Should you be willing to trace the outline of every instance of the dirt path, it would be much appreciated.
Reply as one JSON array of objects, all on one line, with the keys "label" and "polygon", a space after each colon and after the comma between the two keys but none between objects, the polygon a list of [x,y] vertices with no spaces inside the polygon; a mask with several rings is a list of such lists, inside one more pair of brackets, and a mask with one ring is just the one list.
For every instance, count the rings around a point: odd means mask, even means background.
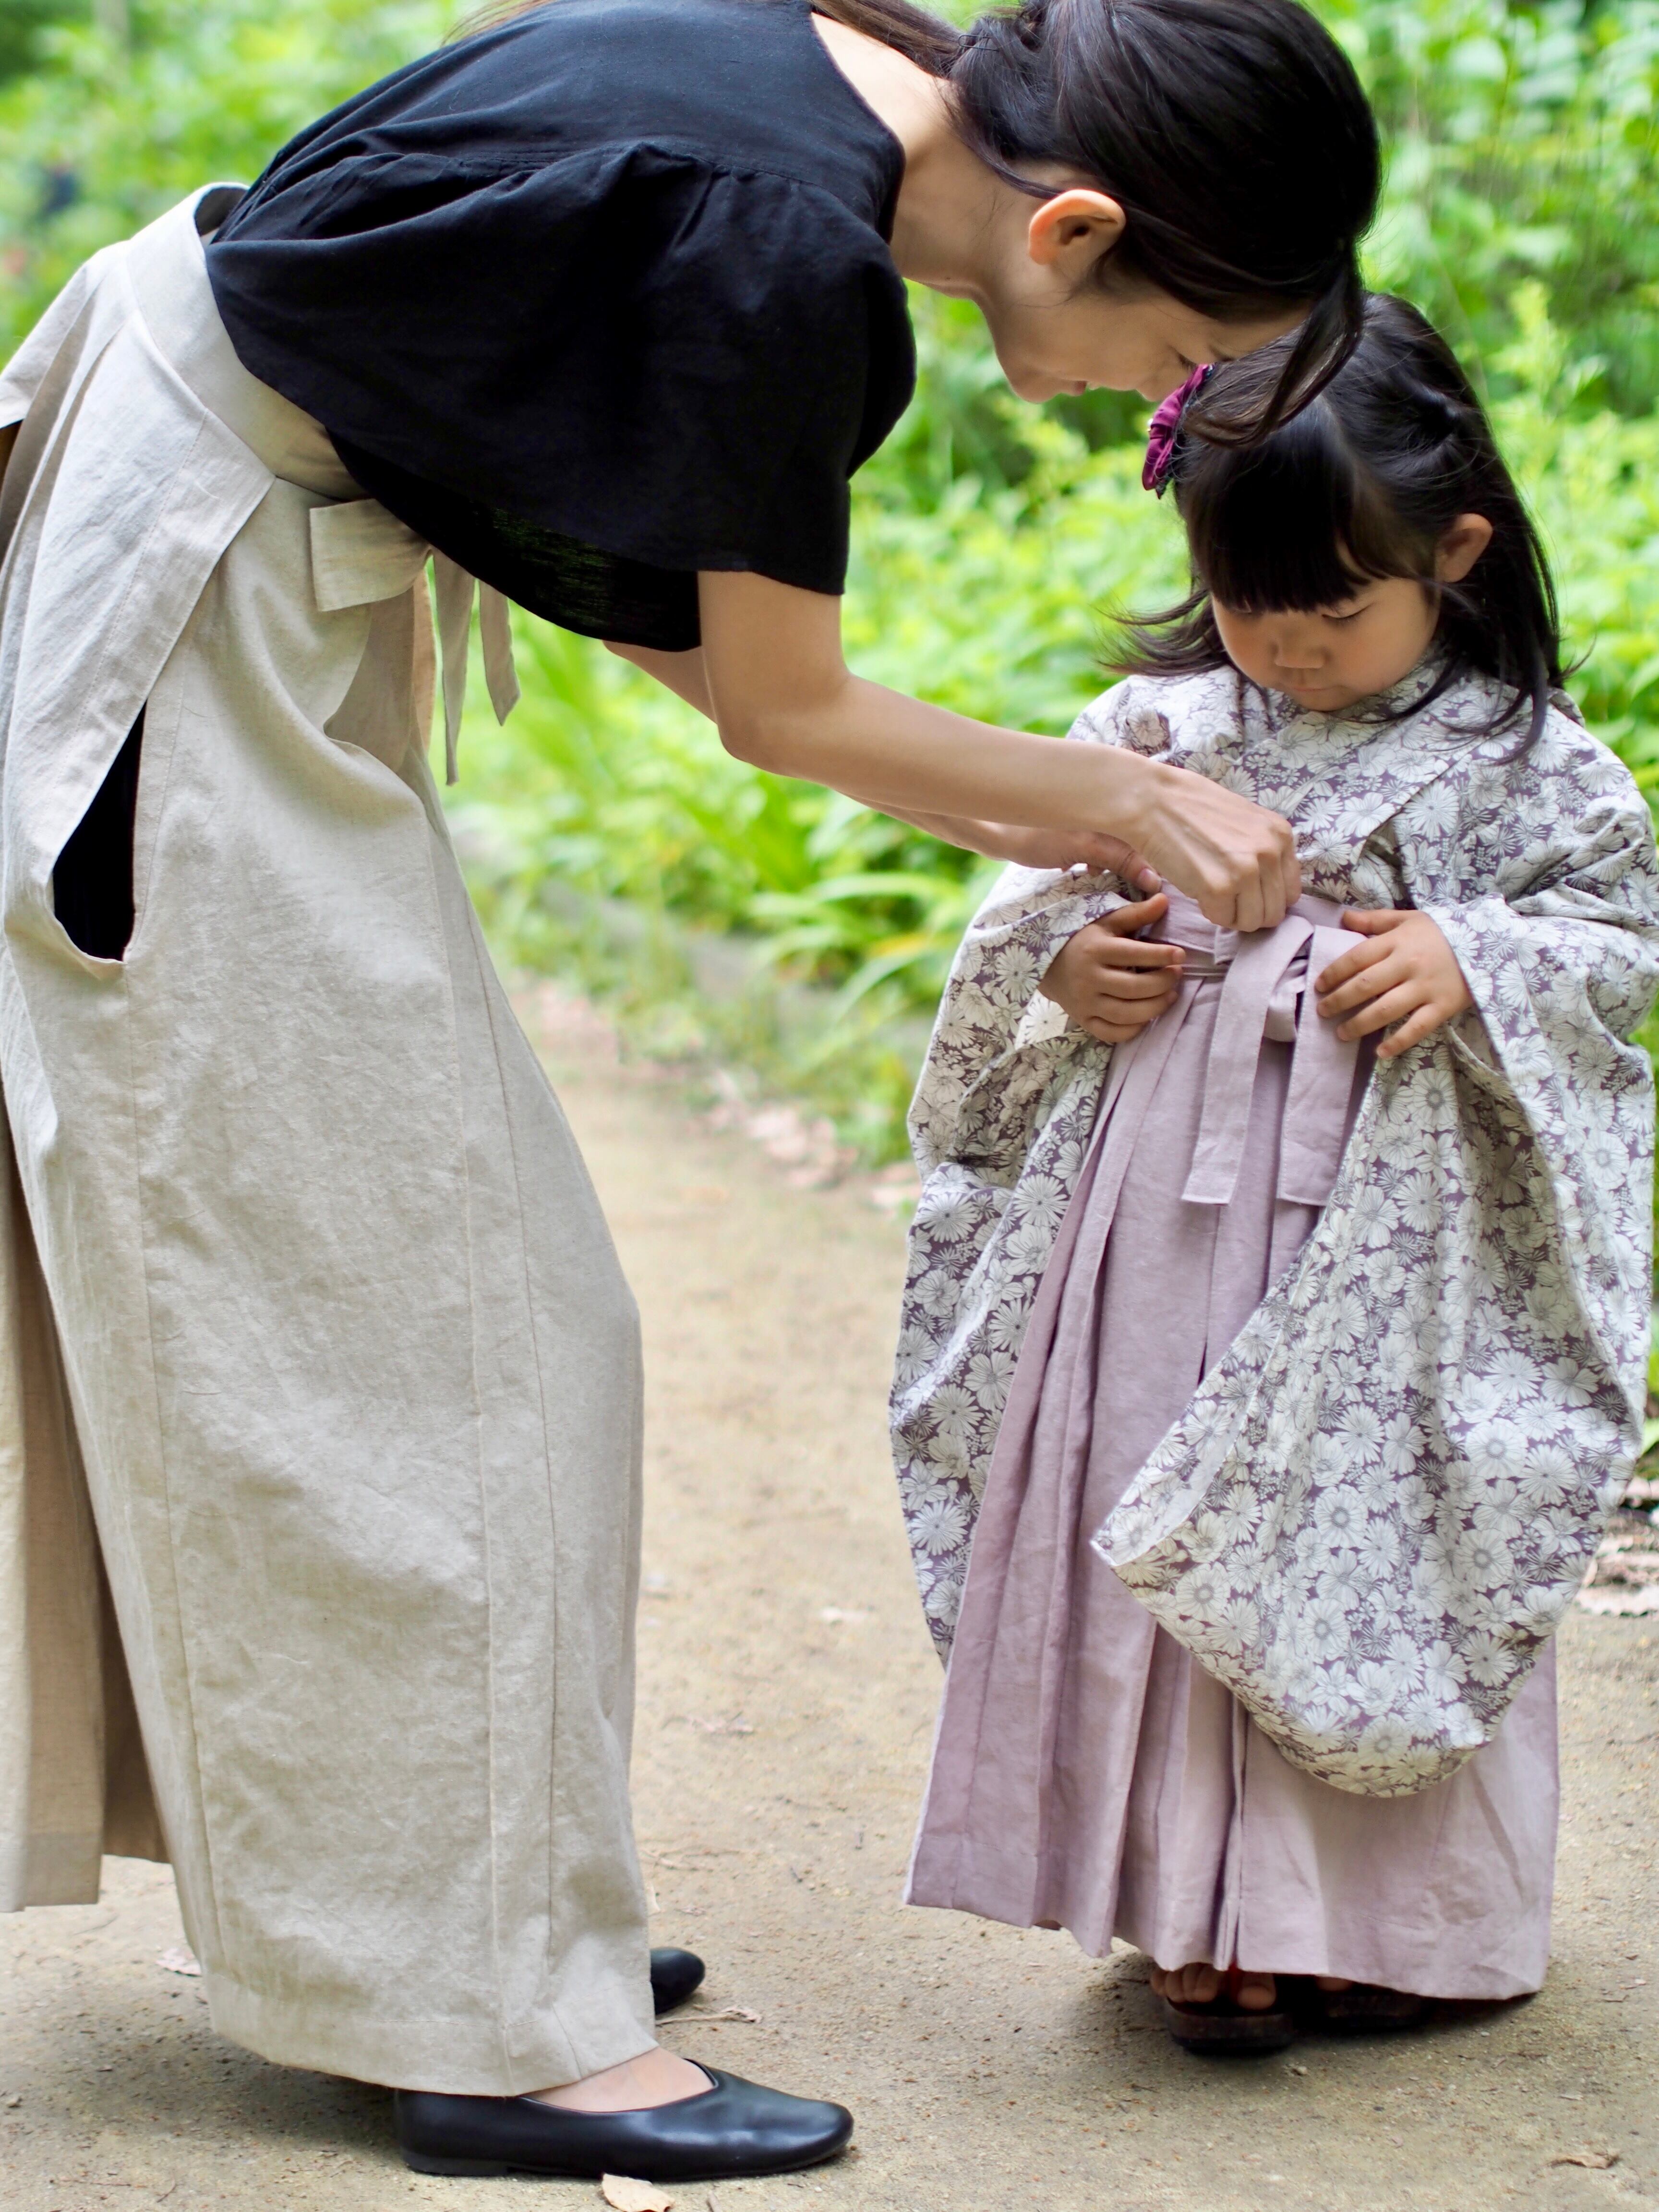
[{"label": "dirt path", "polygon": [[[1154,2027],[1139,1958],[1086,1962],[1066,1938],[902,1909],[896,1901],[939,1678],[913,1597],[880,1422],[901,1242],[860,1188],[803,1192],[750,1144],[693,1127],[667,1096],[615,1070],[580,1028],[550,1039],[550,1054],[646,1313],[652,1412],[636,1782],[641,1832],[663,1936],[704,1950],[713,1966],[703,2008],[672,2026],[678,2046],[747,2075],[849,2101],[860,2117],[859,2149],[838,2166],[789,2180],[678,2191],[682,2212],[854,2211],[1234,2212],[1278,2206],[1345,2212],[1659,2208],[1659,2109],[1650,2057],[1659,1984],[1653,1815],[1659,1620],[1572,1619],[1564,1638],[1567,1799],[1553,1972],[1540,2000],[1392,2043],[1305,2044],[1282,2058],[1228,2069],[1181,2057]],[[269,2067],[210,2035],[198,1986],[155,1964],[180,1933],[164,1871],[114,1861],[104,1903],[0,1921],[0,2204],[7,2212],[351,2207],[377,2212],[428,2200],[468,2212],[526,2203],[521,2184],[442,2183],[409,2176],[388,2147],[385,2093]],[[598,2203],[595,2189],[547,2185],[549,2207]]]}]

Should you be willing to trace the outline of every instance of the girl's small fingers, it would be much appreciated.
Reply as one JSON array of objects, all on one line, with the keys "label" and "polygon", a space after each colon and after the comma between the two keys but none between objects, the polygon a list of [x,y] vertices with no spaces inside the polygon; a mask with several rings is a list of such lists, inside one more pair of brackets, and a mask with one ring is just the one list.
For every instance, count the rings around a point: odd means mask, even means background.
[{"label": "girl's small fingers", "polygon": [[1419,991],[1404,984],[1378,998],[1340,1024],[1337,1035],[1345,1041],[1351,1041],[1403,1021],[1424,1006],[1425,1002]]},{"label": "girl's small fingers", "polygon": [[1323,1018],[1339,1019],[1389,991],[1407,987],[1413,981],[1409,971],[1401,963],[1380,963],[1318,1000],[1318,1012]]},{"label": "girl's small fingers", "polygon": [[1162,893],[1114,909],[1101,918],[1099,926],[1115,937],[1131,936],[1160,919],[1169,909],[1169,898]]},{"label": "girl's small fingers", "polygon": [[1113,970],[1095,979],[1096,994],[1106,1000],[1165,997],[1170,994],[1170,977],[1168,971]]},{"label": "girl's small fingers", "polygon": [[1132,938],[1115,936],[1099,940],[1091,949],[1093,957],[1103,965],[1116,969],[1156,970],[1180,967],[1184,958],[1184,948],[1177,945],[1151,943]]},{"label": "girl's small fingers", "polygon": [[1363,941],[1329,963],[1316,978],[1316,990],[1322,996],[1371,967],[1392,956],[1393,949],[1388,943],[1380,941]]},{"label": "girl's small fingers", "polygon": [[1401,1024],[1400,1028],[1376,1048],[1379,1059],[1393,1059],[1423,1041],[1444,1024],[1450,1017],[1445,1009],[1437,1005],[1423,1006]]},{"label": "girl's small fingers", "polygon": [[1171,999],[1100,1011],[1086,1018],[1081,1025],[1102,1042],[1116,1044],[1127,1042],[1156,1020],[1175,1001]]},{"label": "girl's small fingers", "polygon": [[1108,998],[1100,1002],[1097,1011],[1101,1018],[1119,1024],[1145,1025],[1156,1018],[1175,1003],[1174,994],[1164,994],[1158,997],[1135,1000]]},{"label": "girl's small fingers", "polygon": [[1346,909],[1341,916],[1341,927],[1345,929],[1368,935],[1384,933],[1398,927],[1406,917],[1407,910],[1385,909]]}]

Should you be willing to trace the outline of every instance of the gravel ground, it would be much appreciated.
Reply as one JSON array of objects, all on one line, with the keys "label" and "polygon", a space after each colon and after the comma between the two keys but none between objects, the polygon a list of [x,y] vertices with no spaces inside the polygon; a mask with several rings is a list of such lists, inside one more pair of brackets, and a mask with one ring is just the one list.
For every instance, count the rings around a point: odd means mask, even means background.
[{"label": "gravel ground", "polygon": [[[667,1090],[615,1069],[599,1030],[543,1006],[544,1042],[644,1308],[650,1376],[649,1486],[636,1777],[640,1831],[660,1936],[703,1950],[712,1967],[704,1997],[667,2031],[677,2047],[738,2072],[854,2106],[858,2148],[835,2167],[784,2180],[677,2190],[681,2211],[1002,2212],[1002,2207],[1226,2212],[1279,2206],[1340,2212],[1659,2207],[1659,2113],[1649,2055],[1656,2022],[1652,1811],[1659,1619],[1573,1616],[1562,1637],[1566,1797],[1553,1973],[1545,1993],[1522,2007],[1468,2010],[1409,2039],[1303,2044],[1282,2057],[1230,2066],[1183,2057],[1155,2026],[1140,1957],[1086,1961],[1065,1937],[903,1909],[897,1900],[939,1680],[913,1595],[887,1466],[881,1412],[901,1257],[899,1233],[861,1184],[803,1190],[750,1141],[695,1124]],[[0,2204],[7,2212],[291,2208],[490,2207],[598,2204],[589,2185],[436,2181],[407,2174],[391,2149],[384,2091],[270,2067],[211,2035],[198,1984],[155,1963],[181,1936],[166,1870],[112,1860],[99,1906],[39,1911],[0,1923],[8,1978],[0,2013]]]}]

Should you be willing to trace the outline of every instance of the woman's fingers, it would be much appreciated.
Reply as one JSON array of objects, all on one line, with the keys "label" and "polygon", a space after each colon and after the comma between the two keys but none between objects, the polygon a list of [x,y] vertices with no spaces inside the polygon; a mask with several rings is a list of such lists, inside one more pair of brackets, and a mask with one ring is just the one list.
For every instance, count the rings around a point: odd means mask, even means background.
[{"label": "woman's fingers", "polygon": [[1300,894],[1300,872],[1290,824],[1244,797],[1194,773],[1163,763],[1149,763],[1145,811],[1136,826],[1136,842],[1166,878],[1194,899],[1211,922],[1246,932],[1275,924]]}]

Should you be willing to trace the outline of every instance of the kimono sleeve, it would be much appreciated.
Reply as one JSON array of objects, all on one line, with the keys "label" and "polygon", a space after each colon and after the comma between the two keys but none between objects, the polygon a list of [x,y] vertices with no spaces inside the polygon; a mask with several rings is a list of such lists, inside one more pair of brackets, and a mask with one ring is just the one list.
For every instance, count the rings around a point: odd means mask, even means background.
[{"label": "kimono sleeve", "polygon": [[[1042,978],[1072,935],[1130,900],[1128,888],[1115,875],[1083,871],[1034,871],[1012,866],[997,880],[973,918],[954,960],[913,1103],[909,1121],[914,1152],[924,1177],[949,1157],[971,1157],[981,1170],[1007,1179],[1015,1174],[1035,1132],[1035,1116],[1061,1061],[1085,1049],[1097,1056],[1103,1074],[1109,1051],[1067,1023],[1060,1009],[1039,996]],[[1168,728],[1146,699],[1146,687],[1132,679],[1102,696],[1078,717],[1066,742],[1119,744],[1151,753],[1168,747]]]}]

